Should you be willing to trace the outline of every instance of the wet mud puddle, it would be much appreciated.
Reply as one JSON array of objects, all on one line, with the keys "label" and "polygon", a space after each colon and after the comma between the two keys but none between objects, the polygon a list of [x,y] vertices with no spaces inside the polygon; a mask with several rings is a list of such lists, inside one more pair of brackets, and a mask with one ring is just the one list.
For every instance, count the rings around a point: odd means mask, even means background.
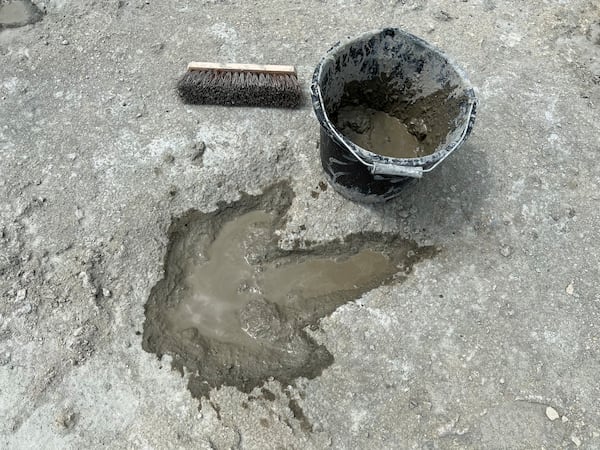
[{"label": "wet mud puddle", "polygon": [[283,309],[297,309],[306,299],[322,297],[340,291],[351,291],[382,282],[398,271],[395,263],[381,252],[365,250],[342,260],[322,257],[300,262],[256,264],[251,262],[257,256],[250,254],[268,245],[274,216],[264,211],[251,211],[226,223],[208,249],[205,261],[199,261],[192,247],[182,263],[184,274],[182,294],[178,305],[170,311],[169,318],[172,327],[180,332],[193,327],[203,336],[227,342],[252,346],[260,345],[265,333],[271,337],[276,337],[276,329],[264,330],[256,329],[249,325],[247,306],[253,300],[264,301]]},{"label": "wet mud puddle", "polygon": [[145,307],[143,349],[160,357],[171,354],[173,368],[189,374],[188,387],[194,397],[208,397],[210,390],[224,385],[237,387],[240,391],[248,393],[272,377],[285,385],[292,384],[297,377],[315,378],[334,361],[331,353],[311,337],[307,330],[318,327],[319,320],[333,312],[338,307],[381,285],[400,282],[406,277],[414,263],[433,254],[433,250],[389,234],[371,233],[349,235],[343,242],[335,242],[294,250],[281,250],[276,231],[285,227],[285,214],[291,203],[292,192],[287,184],[279,183],[258,196],[243,196],[241,200],[211,213],[191,211],[174,220],[169,231],[169,242],[164,264],[165,277],[154,286]]},{"label": "wet mud puddle", "polygon": [[0,30],[4,27],[17,27],[36,22],[41,19],[42,13],[37,7],[28,0],[16,0],[12,1],[0,1]]}]

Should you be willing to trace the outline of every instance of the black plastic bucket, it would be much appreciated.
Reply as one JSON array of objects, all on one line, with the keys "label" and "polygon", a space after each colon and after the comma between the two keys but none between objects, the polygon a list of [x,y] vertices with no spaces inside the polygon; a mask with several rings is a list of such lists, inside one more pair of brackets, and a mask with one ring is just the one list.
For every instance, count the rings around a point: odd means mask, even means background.
[{"label": "black plastic bucket", "polygon": [[[462,144],[470,133],[475,121],[476,98],[473,88],[462,70],[440,51],[418,37],[395,28],[387,28],[363,34],[357,38],[338,43],[329,50],[315,70],[311,87],[313,107],[321,126],[320,152],[322,164],[328,180],[335,190],[349,199],[364,202],[382,202],[397,196],[406,183],[431,171]],[[377,149],[366,149],[353,142],[335,123],[335,117],[342,104],[347,101],[367,104],[371,108],[388,112],[404,121],[409,119],[418,121],[425,131],[425,140],[429,149],[424,155],[412,157],[391,157],[377,153]]]}]

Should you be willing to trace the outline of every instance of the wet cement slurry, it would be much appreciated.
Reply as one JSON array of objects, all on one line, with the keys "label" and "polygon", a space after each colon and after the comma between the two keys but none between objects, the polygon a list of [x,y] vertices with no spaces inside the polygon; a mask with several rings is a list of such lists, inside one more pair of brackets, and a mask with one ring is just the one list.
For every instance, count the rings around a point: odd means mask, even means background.
[{"label": "wet cement slurry", "polygon": [[42,13],[37,6],[33,4],[28,0],[15,0],[4,3],[0,3],[0,30],[5,27],[8,28],[22,26],[40,21],[42,17]]},{"label": "wet cement slurry", "polygon": [[338,111],[338,124],[341,124],[341,131],[356,144],[365,149],[378,154],[398,158],[414,158],[426,155],[418,140],[399,119],[384,112],[360,106],[345,106]]},{"label": "wet cement slurry", "polygon": [[170,231],[171,240],[165,262],[165,278],[154,287],[146,307],[146,321],[144,327],[144,349],[159,355],[171,354],[175,368],[183,372],[184,366],[191,374],[188,387],[195,397],[207,396],[211,388],[227,385],[249,392],[271,377],[289,385],[298,376],[314,378],[333,362],[333,357],[326,348],[313,340],[305,331],[305,327],[318,327],[318,321],[342,305],[381,285],[402,281],[416,261],[433,254],[433,248],[418,248],[415,244],[392,235],[373,233],[351,235],[343,242],[335,242],[304,250],[283,251],[277,245],[274,231],[283,224],[283,217],[291,199],[288,187],[280,184],[258,197],[246,196],[236,204],[224,206],[219,212],[205,214],[194,211],[174,221]]},{"label": "wet cement slurry", "polygon": [[467,99],[453,96],[451,87],[447,87],[426,96],[419,96],[409,90],[404,91],[393,87],[387,77],[380,77],[366,81],[353,81],[344,85],[344,93],[338,107],[332,113],[333,122],[340,131],[356,144],[368,151],[385,156],[399,158],[416,158],[432,154],[444,143],[453,126],[453,121],[459,114],[460,106]]},{"label": "wet cement slurry", "polygon": [[260,265],[250,264],[252,257],[247,254],[249,249],[256,246],[256,240],[264,240],[260,245],[268,245],[269,229],[274,217],[264,211],[256,210],[235,218],[224,225],[208,249],[206,260],[198,262],[198,255],[193,247],[189,249],[188,258],[181,261],[184,274],[182,294],[178,304],[168,316],[171,326],[179,332],[192,328],[197,329],[202,336],[240,345],[254,346],[262,342],[266,331],[259,326],[254,328],[240,321],[240,315],[252,300],[263,300],[282,308],[293,309],[305,299],[316,298],[342,291],[352,291],[379,279],[384,280],[398,271],[395,263],[383,253],[365,249],[346,258],[317,257],[305,261],[286,264],[271,263]]}]

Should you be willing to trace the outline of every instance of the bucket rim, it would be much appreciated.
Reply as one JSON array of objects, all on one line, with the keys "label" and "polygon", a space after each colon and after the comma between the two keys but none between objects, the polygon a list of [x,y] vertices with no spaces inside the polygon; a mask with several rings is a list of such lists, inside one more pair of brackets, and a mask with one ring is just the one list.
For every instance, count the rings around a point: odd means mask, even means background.
[{"label": "bucket rim", "polygon": [[[354,37],[348,36],[332,45],[319,62],[313,74],[311,85],[311,96],[314,111],[321,125],[330,137],[346,147],[360,161],[365,165],[370,167],[373,173],[378,173],[385,174],[385,167],[390,168],[389,174],[412,176],[420,178],[423,172],[428,172],[432,170],[458,148],[466,139],[471,132],[474,125],[477,106],[478,101],[475,90],[464,69],[449,55],[434,45],[411,33],[396,27],[385,27],[364,32]],[[468,115],[459,138],[447,143],[431,154],[415,158],[397,158],[381,155],[360,147],[345,136],[329,119],[323,100],[319,82],[326,62],[334,59],[339,50],[353,43],[370,38],[377,35],[391,35],[400,35],[427,50],[439,55],[459,77],[463,85],[461,91],[465,95]]]}]

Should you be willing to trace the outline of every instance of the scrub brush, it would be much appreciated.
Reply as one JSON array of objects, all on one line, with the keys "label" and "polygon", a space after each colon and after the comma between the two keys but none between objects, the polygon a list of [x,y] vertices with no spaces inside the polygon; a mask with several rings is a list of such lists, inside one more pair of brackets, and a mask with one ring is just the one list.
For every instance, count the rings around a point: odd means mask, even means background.
[{"label": "scrub brush", "polygon": [[203,62],[192,62],[188,64],[187,71],[179,81],[177,85],[178,91],[184,102],[194,104],[214,104],[230,106],[266,106],[271,107],[294,108],[300,104],[302,96],[301,88],[294,67],[285,65],[226,64]]}]

